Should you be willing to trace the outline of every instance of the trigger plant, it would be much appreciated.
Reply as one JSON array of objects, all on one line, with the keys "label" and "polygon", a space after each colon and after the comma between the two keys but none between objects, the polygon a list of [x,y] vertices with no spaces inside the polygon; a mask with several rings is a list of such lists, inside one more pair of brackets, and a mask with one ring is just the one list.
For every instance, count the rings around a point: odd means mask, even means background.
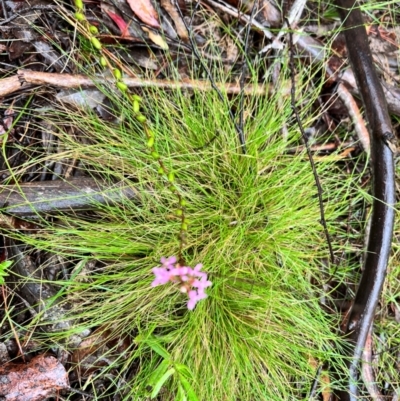
[{"label": "trigger plant", "polygon": [[197,302],[208,297],[204,290],[208,287],[212,285],[211,281],[207,280],[207,274],[201,271],[202,267],[202,264],[197,264],[193,269],[187,266],[181,266],[175,257],[173,256],[168,258],[162,257],[161,260],[161,267],[152,268],[156,279],[152,282],[152,287],[170,282],[178,284],[182,293],[187,293],[189,298],[187,305],[189,310],[193,310]]}]

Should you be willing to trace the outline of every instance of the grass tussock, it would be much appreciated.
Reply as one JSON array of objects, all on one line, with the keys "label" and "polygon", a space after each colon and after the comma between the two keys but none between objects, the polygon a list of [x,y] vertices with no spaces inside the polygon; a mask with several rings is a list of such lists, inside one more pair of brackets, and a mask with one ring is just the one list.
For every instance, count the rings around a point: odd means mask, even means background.
[{"label": "grass tussock", "polygon": [[[109,93],[117,120],[109,124],[89,111],[44,111],[42,128],[53,134],[64,151],[32,160],[31,164],[42,165],[48,161],[63,163],[69,160],[78,160],[80,169],[111,184],[122,181],[138,189],[137,201],[121,201],[118,205],[102,207],[96,213],[66,214],[51,220],[41,219],[39,231],[30,235],[11,234],[19,240],[40,250],[59,254],[74,265],[69,272],[69,279],[58,282],[60,301],[72,305],[71,314],[63,319],[73,319],[74,327],[66,332],[42,334],[42,341],[67,345],[71,334],[87,329],[110,330],[110,337],[129,339],[125,352],[115,355],[112,364],[95,373],[87,383],[88,389],[105,370],[110,380],[109,391],[118,391],[123,399],[143,400],[152,395],[161,400],[282,400],[301,399],[307,395],[319,363],[326,361],[340,365],[341,342],[334,332],[335,318],[320,307],[322,284],[332,272],[326,266],[328,251],[321,223],[314,178],[305,153],[289,154],[288,149],[300,143],[298,128],[292,122],[289,98],[278,93],[274,96],[249,98],[245,102],[245,129],[247,153],[242,153],[236,132],[227,110],[237,105],[235,99],[222,102],[215,93],[149,90],[143,93],[144,111],[155,133],[157,148],[166,166],[175,171],[179,188],[188,203],[186,213],[190,221],[187,243],[182,254],[190,266],[202,262],[214,286],[207,290],[209,297],[198,304],[193,312],[186,310],[186,297],[170,284],[151,288],[152,271],[162,256],[176,255],[179,248],[179,221],[174,215],[177,205],[165,179],[157,173],[158,164],[149,157],[142,126],[135,122],[129,104]],[[356,191],[357,176],[346,175],[332,157],[317,158],[317,170],[323,186],[326,217],[335,252],[340,254],[346,246],[348,235],[341,223],[347,216],[350,203],[355,204],[361,196]],[[315,118],[308,107],[302,107],[303,124],[307,127]],[[284,139],[280,128],[287,123],[290,136]],[[85,261],[95,261],[95,268],[88,269]],[[15,178],[24,173],[14,171]],[[345,274],[345,269],[340,268],[338,274]]]}]

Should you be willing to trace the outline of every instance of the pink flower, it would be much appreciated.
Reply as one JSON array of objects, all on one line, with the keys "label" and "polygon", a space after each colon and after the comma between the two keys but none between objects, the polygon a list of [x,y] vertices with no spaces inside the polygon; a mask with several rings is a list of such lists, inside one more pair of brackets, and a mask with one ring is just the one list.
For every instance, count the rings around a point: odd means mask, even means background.
[{"label": "pink flower", "polygon": [[152,287],[165,284],[169,282],[175,283],[179,285],[179,288],[182,293],[187,293],[189,299],[187,304],[188,310],[193,310],[197,303],[199,301],[206,298],[205,288],[210,287],[213,283],[207,279],[207,274],[201,271],[203,264],[198,264],[193,268],[186,266],[181,266],[177,263],[177,259],[174,255],[168,258],[162,257],[160,261],[161,263],[161,267],[156,267],[152,269],[155,276],[154,280],[151,284]]},{"label": "pink flower", "polygon": [[212,282],[206,279],[208,277],[204,277],[206,278],[202,280],[195,280],[192,285],[192,286],[197,288],[199,289],[203,289],[208,287],[212,285]]},{"label": "pink flower", "polygon": [[189,302],[188,300],[187,306],[189,310],[193,310],[197,302],[203,299],[207,298],[207,294],[204,291],[204,289],[200,289],[196,291],[194,290],[192,290],[188,292]]},{"label": "pink flower", "polygon": [[152,270],[155,276],[155,278],[153,282],[151,284],[152,287],[159,285],[165,284],[169,281],[170,277],[168,270],[165,268],[153,268]]},{"label": "pink flower", "polygon": [[163,266],[163,267],[167,268],[171,267],[175,265],[177,261],[177,258],[174,256],[172,256],[168,258],[162,257],[161,260],[160,260]]}]

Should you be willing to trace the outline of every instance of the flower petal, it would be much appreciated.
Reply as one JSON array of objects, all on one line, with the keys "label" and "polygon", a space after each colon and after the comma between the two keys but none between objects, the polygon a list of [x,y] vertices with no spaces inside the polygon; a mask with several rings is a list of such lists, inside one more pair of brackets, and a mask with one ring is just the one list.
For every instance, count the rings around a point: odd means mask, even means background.
[{"label": "flower petal", "polygon": [[187,307],[189,310],[193,310],[197,302],[196,300],[190,299],[187,304]]},{"label": "flower petal", "polygon": [[197,296],[197,301],[207,298],[207,294],[204,292],[199,292]]},{"label": "flower petal", "polygon": [[203,265],[203,264],[200,263],[196,265],[193,270],[196,272],[198,272],[202,269]]},{"label": "flower petal", "polygon": [[169,265],[173,265],[176,264],[177,260],[178,259],[174,256],[170,256],[167,260],[167,262]]}]

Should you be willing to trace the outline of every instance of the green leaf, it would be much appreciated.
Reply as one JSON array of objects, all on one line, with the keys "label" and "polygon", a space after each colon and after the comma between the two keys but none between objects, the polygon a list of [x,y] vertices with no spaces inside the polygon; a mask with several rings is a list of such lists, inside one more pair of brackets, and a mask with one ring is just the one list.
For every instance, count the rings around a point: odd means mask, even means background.
[{"label": "green leaf", "polygon": [[179,363],[174,363],[174,365],[176,369],[179,374],[185,376],[185,378],[192,378],[193,376],[191,372],[187,366],[183,364]]},{"label": "green leaf", "polygon": [[147,337],[143,335],[139,335],[134,339],[137,344],[141,343],[146,345],[150,347],[152,350],[165,359],[171,359],[171,355],[168,352],[160,343],[155,337],[150,335],[146,338]]},{"label": "green leaf", "polygon": [[152,387],[155,386],[155,385],[165,373],[169,367],[170,365],[170,361],[166,359],[165,358],[153,372],[148,380],[148,384],[152,386]]},{"label": "green leaf", "polygon": [[189,401],[199,401],[199,400],[193,388],[189,382],[184,376],[180,376],[179,379],[185,390]]},{"label": "green leaf", "polygon": [[158,394],[164,384],[175,372],[175,368],[171,368],[166,372],[164,374],[155,385],[151,394],[151,398],[155,398]]},{"label": "green leaf", "polygon": [[186,398],[185,392],[181,384],[178,385],[178,390],[176,398],[176,401],[187,401],[187,396]]},{"label": "green leaf", "polygon": [[167,350],[163,347],[155,340],[147,339],[145,342],[152,350],[165,359],[170,359],[171,356],[170,355]]}]

